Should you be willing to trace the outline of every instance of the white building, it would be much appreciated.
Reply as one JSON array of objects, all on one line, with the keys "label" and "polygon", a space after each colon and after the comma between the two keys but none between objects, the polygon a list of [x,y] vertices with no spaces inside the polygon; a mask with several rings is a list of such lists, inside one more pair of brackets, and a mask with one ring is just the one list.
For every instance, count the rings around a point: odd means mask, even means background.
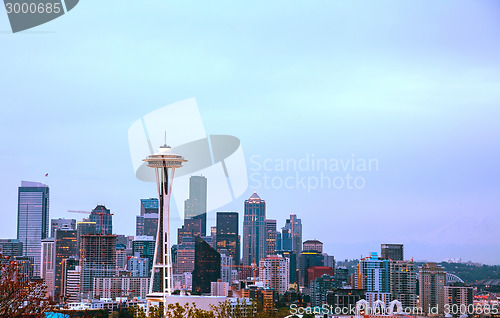
[{"label": "white building", "polygon": [[277,291],[280,295],[285,293],[289,288],[289,259],[279,256],[268,256],[260,261],[259,272],[259,276],[260,280],[265,288],[272,288]]},{"label": "white building", "polygon": [[219,282],[211,282],[211,296],[223,296],[227,297],[229,294],[229,290],[230,286],[229,282],[217,281]]},{"label": "white building", "polygon": [[40,275],[44,280],[44,282],[47,287],[47,292],[50,297],[54,296],[55,288],[55,253],[55,238],[49,238],[42,240],[41,245],[41,262]]}]

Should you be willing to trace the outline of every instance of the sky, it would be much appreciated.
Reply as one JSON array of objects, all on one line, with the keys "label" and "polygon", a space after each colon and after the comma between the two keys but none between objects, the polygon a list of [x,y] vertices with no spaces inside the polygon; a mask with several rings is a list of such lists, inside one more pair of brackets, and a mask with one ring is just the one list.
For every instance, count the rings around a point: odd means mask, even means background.
[{"label": "sky", "polygon": [[[136,179],[129,152],[128,129],[140,117],[165,105],[195,97],[208,135],[224,134],[239,137],[246,160],[249,184],[244,194],[218,210],[243,212],[243,203],[255,190],[267,203],[267,218],[276,219],[280,228],[292,212],[303,220],[303,239],[320,239],[325,245],[325,251],[339,260],[357,258],[379,250],[381,243],[405,243],[405,259],[440,261],[449,258],[500,265],[499,217],[500,135],[500,4],[496,1],[293,1],[211,2],[146,0],[137,5],[122,1],[82,0],[74,9],[58,19],[27,31],[12,34],[6,13],[0,9],[0,163],[3,168],[0,189],[1,238],[16,238],[17,191],[22,180],[45,182],[50,186],[50,218],[82,218],[66,210],[90,210],[102,202],[114,213],[113,223],[116,234],[135,235],[135,215],[139,214],[139,199],[155,196],[155,185]],[[299,161],[306,157],[341,162],[376,160],[376,170],[322,171],[327,178],[346,178],[346,174],[363,181],[363,188],[306,188],[294,182],[291,186],[263,186],[264,176],[277,183],[284,180],[321,180],[321,171],[295,169],[284,171],[275,165],[281,161]],[[213,226],[215,211],[210,211],[208,224]],[[258,169],[265,161],[269,170]],[[181,224],[174,219],[172,229]]]}]

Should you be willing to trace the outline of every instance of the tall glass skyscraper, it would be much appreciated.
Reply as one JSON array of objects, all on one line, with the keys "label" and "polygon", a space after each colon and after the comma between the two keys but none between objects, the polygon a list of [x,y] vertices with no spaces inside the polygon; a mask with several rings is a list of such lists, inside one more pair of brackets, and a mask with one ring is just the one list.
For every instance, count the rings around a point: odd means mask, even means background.
[{"label": "tall glass skyscraper", "polygon": [[189,194],[189,198],[185,202],[185,218],[193,218],[201,220],[201,236],[206,236],[206,230],[207,208],[207,178],[203,176],[190,176]]},{"label": "tall glass skyscraper", "polygon": [[[97,233],[104,235],[109,235],[113,234],[112,223],[112,215],[109,209],[108,209],[103,205],[98,205],[94,208],[89,216],[89,222],[95,222],[96,224]],[[101,228],[102,225],[102,230]]]},{"label": "tall glass skyscraper", "polygon": [[266,255],[266,246],[265,242],[266,236],[266,202],[260,198],[256,192],[245,202],[244,207],[243,236],[243,265],[250,266],[254,263],[258,266],[261,259],[263,259]]},{"label": "tall glass skyscraper", "polygon": [[43,183],[22,181],[18,193],[18,208],[17,239],[23,243],[23,256],[33,257],[34,261],[34,275],[39,277],[41,262],[41,241],[48,237],[49,227],[49,187]]},{"label": "tall glass skyscraper", "polygon": [[239,217],[238,212],[217,212],[216,221],[216,248],[219,253],[223,250],[227,250],[227,254],[233,258],[234,264],[240,264],[240,241],[238,225],[238,221]]}]

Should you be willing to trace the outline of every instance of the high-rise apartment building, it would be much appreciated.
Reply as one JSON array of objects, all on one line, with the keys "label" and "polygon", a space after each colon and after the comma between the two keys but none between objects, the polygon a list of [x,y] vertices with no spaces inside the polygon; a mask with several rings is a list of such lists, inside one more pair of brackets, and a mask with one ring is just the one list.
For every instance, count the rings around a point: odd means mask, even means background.
[{"label": "high-rise apartment building", "polygon": [[403,248],[403,244],[381,244],[381,258],[382,258],[394,261],[400,261],[404,260]]},{"label": "high-rise apartment building", "polygon": [[49,229],[49,187],[43,183],[22,181],[18,191],[18,207],[17,230],[17,239],[23,243],[23,256],[32,257],[34,262],[34,275],[39,277],[41,264],[41,241],[48,237]]},{"label": "high-rise apartment building", "polygon": [[376,252],[372,252],[371,256],[363,258],[359,261],[358,265],[356,281],[356,289],[364,289],[368,292],[379,293],[390,293],[390,261],[385,259],[380,259]]},{"label": "high-rise apartment building", "polygon": [[228,255],[232,257],[234,265],[238,265],[240,261],[240,245],[239,226],[238,222],[239,218],[238,212],[217,212],[216,219],[216,233],[215,238],[216,242],[215,247],[220,254],[221,250],[226,250]]},{"label": "high-rise apartment building", "polygon": [[243,265],[250,266],[254,263],[259,264],[261,259],[263,259],[266,255],[266,246],[265,242],[266,236],[266,202],[260,198],[256,192],[244,203],[243,239]]},{"label": "high-rise apartment building", "polygon": [[[109,209],[108,209],[103,205],[97,205],[92,211],[88,219],[91,222],[96,222],[96,227],[97,233],[103,235],[109,235],[113,234],[112,223],[112,215]],[[102,225],[102,230],[101,228]]]},{"label": "high-rise apartment building", "polygon": [[463,314],[467,310],[463,310],[463,308],[470,308],[469,306],[473,305],[473,287],[465,285],[464,283],[457,282],[450,285],[444,287],[444,302],[445,306],[450,309],[449,311],[454,314],[455,317],[461,316],[461,310]]},{"label": "high-rise apartment building", "polygon": [[280,256],[275,255],[273,256],[266,257],[260,260],[259,273],[259,278],[265,288],[271,288],[278,292],[282,296],[289,288],[289,277],[290,259]]},{"label": "high-rise apartment building", "polygon": [[404,308],[416,308],[417,304],[416,269],[415,264],[411,261],[395,260],[397,261],[390,261],[390,290],[393,299],[399,300]]},{"label": "high-rise apartment building", "polygon": [[426,263],[419,268],[419,298],[420,306],[423,310],[423,311],[428,313],[431,308],[438,308],[438,314],[444,314],[444,289],[446,282],[446,271],[441,266],[436,263],[430,262],[431,263]]},{"label": "high-rise apartment building", "polygon": [[191,176],[189,183],[189,198],[185,202],[185,218],[195,218],[201,220],[201,236],[206,236],[206,231],[207,223],[206,225],[207,213],[207,178],[203,176]]}]

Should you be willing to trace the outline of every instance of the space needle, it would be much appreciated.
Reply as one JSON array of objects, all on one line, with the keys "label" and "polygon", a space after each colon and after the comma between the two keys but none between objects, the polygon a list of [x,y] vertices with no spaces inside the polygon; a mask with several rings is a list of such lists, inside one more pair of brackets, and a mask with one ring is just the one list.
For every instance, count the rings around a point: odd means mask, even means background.
[{"label": "space needle", "polygon": [[155,169],[156,181],[159,199],[158,229],[157,233],[153,263],[149,288],[149,292],[147,296],[148,310],[151,302],[163,302],[164,315],[166,315],[167,305],[167,296],[172,295],[172,279],[173,275],[172,270],[172,263],[169,214],[170,206],[170,200],[175,169],[182,167],[182,164],[187,161],[180,155],[173,153],[171,147],[167,146],[165,141],[165,145],[159,147],[158,153],[150,155],[142,161],[147,162],[147,166]]}]

